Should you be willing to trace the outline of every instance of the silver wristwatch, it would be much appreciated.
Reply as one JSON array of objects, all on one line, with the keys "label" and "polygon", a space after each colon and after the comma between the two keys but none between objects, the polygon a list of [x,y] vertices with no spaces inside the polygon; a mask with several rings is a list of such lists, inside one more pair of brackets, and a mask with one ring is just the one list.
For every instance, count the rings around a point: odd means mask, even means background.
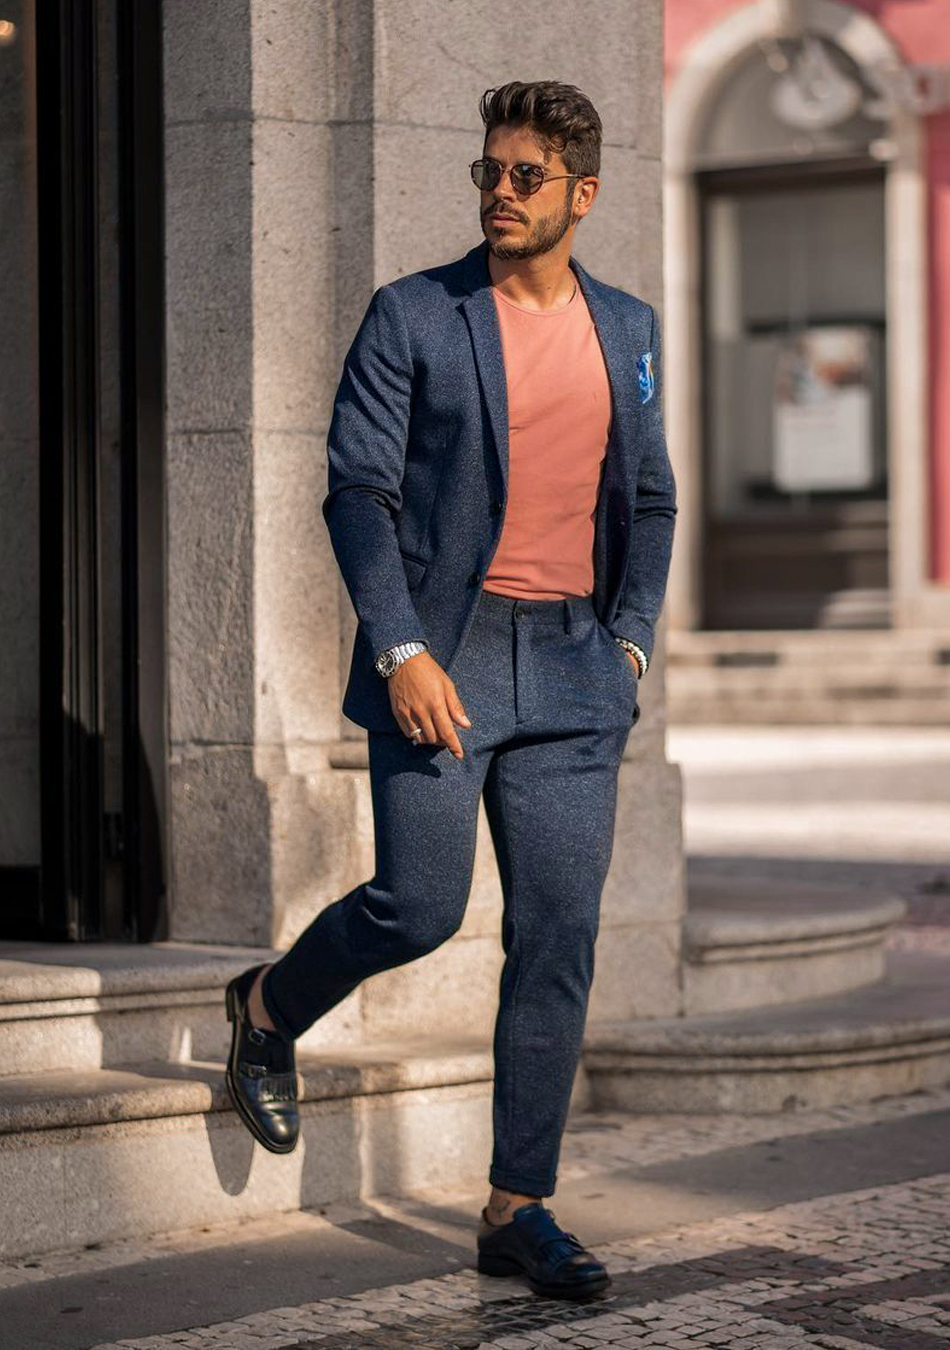
[{"label": "silver wristwatch", "polygon": [[402,663],[410,657],[428,649],[428,642],[424,640],[408,640],[385,650],[378,655],[375,660],[375,667],[378,673],[385,678],[389,678]]}]

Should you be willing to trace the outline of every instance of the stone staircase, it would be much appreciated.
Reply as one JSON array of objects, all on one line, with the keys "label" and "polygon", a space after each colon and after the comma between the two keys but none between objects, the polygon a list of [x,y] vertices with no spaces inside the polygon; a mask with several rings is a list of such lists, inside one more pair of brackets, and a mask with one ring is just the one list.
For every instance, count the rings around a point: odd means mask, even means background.
[{"label": "stone staircase", "polygon": [[774,1112],[814,1106],[831,1106],[950,1084],[950,960],[895,952],[882,981],[858,991],[759,1009],[596,1027],[584,1059],[596,1107],[637,1111],[714,1112]]},{"label": "stone staircase", "polygon": [[[491,1046],[421,1025],[411,1035],[362,1045],[359,1025],[323,1018],[297,1043],[303,1137],[294,1153],[274,1156],[255,1143],[234,1112],[222,1078],[231,1033],[223,1009],[223,985],[241,969],[275,955],[267,949],[218,947],[182,943],[42,945],[0,943],[0,1256],[13,1257],[445,1184],[479,1185],[491,1153]],[[693,882],[683,936],[682,1017],[590,1025],[574,1105],[644,1111],[771,1111],[864,1099],[950,1082],[950,961],[886,951],[886,936],[905,910],[893,897],[807,883]]]},{"label": "stone staircase", "polygon": [[837,630],[669,632],[667,639],[667,710],[671,724],[826,724],[947,725],[950,721],[950,637],[942,630]]},{"label": "stone staircase", "polygon": [[179,944],[33,944],[0,942],[0,1256],[17,1256],[218,1222],[439,1184],[446,1179],[480,1180],[490,1153],[491,1055],[484,1043],[441,1040],[437,1030],[393,1043],[321,1045],[317,1026],[298,1041],[302,1139],[291,1155],[273,1155],[255,1142],[234,1112],[222,1078],[231,1032],[223,1008],[223,985],[247,965],[274,957],[269,950]]},{"label": "stone staircase", "polygon": [[906,915],[906,902],[886,894],[873,895],[844,886],[743,877],[732,879],[690,879],[687,914],[684,926],[683,1009],[689,1015],[757,1008],[852,990],[878,982],[885,974],[885,939],[890,928]]},{"label": "stone staircase", "polygon": [[590,1106],[639,1112],[775,1112],[810,1106],[830,1106],[950,1084],[950,959],[924,952],[887,950],[887,936],[906,911],[902,899],[830,884],[740,878],[691,883],[684,931],[683,1016],[600,1024],[590,1029],[584,1054]]}]

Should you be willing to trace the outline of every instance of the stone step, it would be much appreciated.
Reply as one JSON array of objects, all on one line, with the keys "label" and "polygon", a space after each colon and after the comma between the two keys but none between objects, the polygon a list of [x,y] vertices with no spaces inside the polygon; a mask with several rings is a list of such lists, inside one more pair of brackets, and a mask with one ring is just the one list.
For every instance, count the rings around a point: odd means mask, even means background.
[{"label": "stone step", "polygon": [[871,663],[888,667],[898,659],[902,665],[946,667],[950,664],[950,635],[939,629],[865,630],[861,631],[753,629],[749,630],[668,631],[666,643],[667,658],[669,666],[713,666],[718,668],[755,661],[810,667],[817,661],[856,664]]},{"label": "stone step", "polygon": [[273,1213],[425,1187],[484,1181],[491,1150],[491,1052],[485,1044],[420,1041],[298,1055],[302,1137],[292,1154],[274,1155],[255,1141],[235,1113],[224,1084],[222,1062],[142,1063],[132,1069],[50,1071],[0,1079],[0,1256],[11,1257]]},{"label": "stone step", "polygon": [[898,897],[836,884],[743,877],[690,879],[683,942],[684,1009],[689,1015],[794,1002],[858,988],[879,981],[884,973],[886,935],[906,915],[907,904]]},{"label": "stone step", "polygon": [[718,692],[768,697],[789,696],[811,697],[816,693],[822,693],[830,699],[869,696],[876,698],[914,697],[924,700],[942,700],[950,703],[950,667],[928,667],[886,668],[868,663],[852,666],[840,662],[828,668],[779,665],[772,667],[689,667],[677,669],[671,676],[671,684],[678,696],[703,693],[713,688]]},{"label": "stone step", "polygon": [[640,1112],[772,1112],[861,1101],[950,1084],[950,958],[892,951],[887,957],[885,977],[875,985],[851,992],[765,1008],[622,1023],[602,1023],[589,1029],[584,1059],[592,1107]]},{"label": "stone step", "polygon": [[922,726],[946,727],[950,721],[950,700],[857,697],[827,698],[819,694],[778,696],[771,698],[709,690],[702,695],[678,696],[672,679],[667,686],[667,717],[670,725],[761,725],[866,726],[879,725],[899,727]]},{"label": "stone step", "polygon": [[[281,954],[271,949],[168,942],[145,944],[111,943],[42,943],[0,942],[0,1078],[59,1069],[88,1070],[156,1061],[225,1060],[230,1042],[230,1026],[226,1019],[223,992],[228,980],[251,965],[274,959]],[[358,1027],[348,1035],[345,1020],[330,1017],[299,1039],[299,1049],[321,1049],[330,1035],[333,1044],[357,1041]]]},{"label": "stone step", "polygon": [[759,723],[932,725],[950,722],[950,638],[941,630],[805,630],[670,632],[667,642],[667,705],[669,721],[683,723]]}]

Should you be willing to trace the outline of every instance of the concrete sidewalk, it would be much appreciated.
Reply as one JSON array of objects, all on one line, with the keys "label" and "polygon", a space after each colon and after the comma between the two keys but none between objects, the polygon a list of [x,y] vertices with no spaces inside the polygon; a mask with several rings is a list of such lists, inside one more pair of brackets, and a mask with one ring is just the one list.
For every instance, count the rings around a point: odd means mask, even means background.
[{"label": "concrete sidewalk", "polygon": [[867,877],[913,887],[915,881],[943,880],[950,903],[950,731],[947,727],[703,726],[671,725],[667,731],[668,758],[681,766],[684,783],[684,845],[691,867],[758,875],[776,875],[859,883]]},{"label": "concrete sidewalk", "polygon": [[180,1234],[0,1265],[0,1344],[21,1350],[127,1347],[262,1350],[266,1347],[461,1346],[743,1346],[774,1350],[787,1346],[887,1347],[891,1350],[935,1350],[950,1337],[950,1090],[819,1112],[743,1118],[575,1116],[566,1137],[555,1213],[608,1263],[615,1281],[602,1299],[578,1306],[537,1298],[520,1278],[494,1280],[475,1273],[472,1240],[482,1193],[426,1195]]}]

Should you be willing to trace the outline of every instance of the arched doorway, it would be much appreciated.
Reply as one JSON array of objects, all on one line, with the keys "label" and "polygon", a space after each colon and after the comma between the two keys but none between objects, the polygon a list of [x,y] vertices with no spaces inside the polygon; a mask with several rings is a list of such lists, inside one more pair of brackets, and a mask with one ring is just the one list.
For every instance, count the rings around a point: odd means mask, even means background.
[{"label": "arched doorway", "polygon": [[901,585],[915,571],[914,542],[894,540],[889,511],[895,492],[906,504],[924,456],[922,303],[907,273],[923,244],[916,118],[882,106],[868,64],[895,57],[888,40],[870,19],[829,0],[804,0],[792,13],[763,2],[734,12],[692,46],[668,93],[666,128],[666,350],[668,431],[683,502],[683,523],[671,581],[671,626],[697,629],[880,627],[899,621]]}]

